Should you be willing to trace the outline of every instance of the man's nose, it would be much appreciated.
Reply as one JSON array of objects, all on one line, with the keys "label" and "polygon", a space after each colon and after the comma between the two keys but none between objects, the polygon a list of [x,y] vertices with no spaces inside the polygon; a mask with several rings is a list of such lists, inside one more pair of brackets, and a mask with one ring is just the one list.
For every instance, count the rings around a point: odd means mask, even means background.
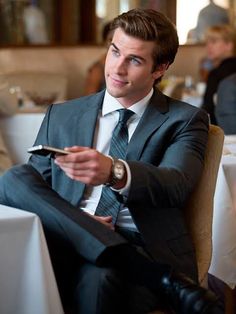
[{"label": "man's nose", "polygon": [[127,73],[127,64],[125,60],[124,59],[121,59],[117,60],[117,61],[115,65],[115,71],[119,74],[123,74]]}]

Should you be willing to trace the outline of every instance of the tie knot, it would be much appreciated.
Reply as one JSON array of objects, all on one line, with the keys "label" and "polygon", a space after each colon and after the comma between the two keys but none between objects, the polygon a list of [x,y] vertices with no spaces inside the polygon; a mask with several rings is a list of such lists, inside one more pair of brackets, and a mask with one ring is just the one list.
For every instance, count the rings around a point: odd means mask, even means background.
[{"label": "tie knot", "polygon": [[118,109],[119,115],[119,123],[122,122],[120,123],[126,124],[128,120],[134,113],[133,111],[126,109],[120,109],[119,111]]}]

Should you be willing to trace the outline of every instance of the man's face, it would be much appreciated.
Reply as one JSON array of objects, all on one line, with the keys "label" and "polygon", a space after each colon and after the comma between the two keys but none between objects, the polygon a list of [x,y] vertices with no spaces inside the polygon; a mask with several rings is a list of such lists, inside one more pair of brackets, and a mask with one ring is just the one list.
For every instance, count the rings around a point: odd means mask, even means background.
[{"label": "man's face", "polygon": [[113,38],[107,54],[105,66],[105,74],[107,90],[112,96],[116,97],[123,106],[128,107],[140,100],[148,94],[152,87],[155,80],[164,74],[165,68],[153,71],[153,60],[152,55],[155,43],[151,41],[145,41],[130,36],[124,33],[123,29],[119,28],[115,30]]},{"label": "man's face", "polygon": [[214,37],[207,39],[206,44],[207,54],[210,59],[214,62],[218,62],[232,55],[233,51],[233,46],[231,42],[227,42],[224,40],[220,38],[215,37],[213,38]]}]

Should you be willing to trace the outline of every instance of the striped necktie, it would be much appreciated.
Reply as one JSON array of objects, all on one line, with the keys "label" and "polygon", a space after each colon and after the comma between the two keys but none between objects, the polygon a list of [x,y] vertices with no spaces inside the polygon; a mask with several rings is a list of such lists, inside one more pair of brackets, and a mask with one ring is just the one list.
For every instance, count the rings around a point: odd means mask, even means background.
[{"label": "striped necktie", "polygon": [[[128,145],[128,133],[127,122],[130,117],[135,113],[131,111],[126,109],[118,109],[119,115],[119,120],[113,132],[111,142],[110,148],[109,155],[117,159],[125,159]],[[118,193],[114,191],[108,186],[103,186],[101,197],[96,210],[95,215],[100,216],[112,216],[113,225],[115,223],[119,210],[122,204],[122,196]]]}]

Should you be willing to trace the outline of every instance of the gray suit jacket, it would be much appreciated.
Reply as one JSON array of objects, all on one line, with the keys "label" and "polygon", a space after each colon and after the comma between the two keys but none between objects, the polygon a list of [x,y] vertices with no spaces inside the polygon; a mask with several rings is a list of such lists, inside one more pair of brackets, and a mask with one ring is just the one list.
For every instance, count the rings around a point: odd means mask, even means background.
[{"label": "gray suit jacket", "polygon": [[218,87],[217,94],[217,101],[215,110],[215,114],[218,125],[224,130],[225,134],[236,134],[236,73],[234,74],[229,76],[222,80]]},{"label": "gray suit jacket", "polygon": [[[132,176],[130,192],[126,203],[139,230],[145,239],[148,249],[157,260],[173,265],[175,268],[196,278],[196,268],[195,257],[191,240],[188,233],[183,215],[182,208],[188,196],[198,179],[202,169],[205,149],[208,133],[208,118],[205,112],[197,108],[170,98],[156,90],[129,143],[126,159],[130,167]],[[101,108],[104,95],[104,91],[97,94],[70,101],[60,105],[54,105],[49,108],[38,135],[35,144],[45,144],[62,148],[66,146],[79,145],[93,147],[93,139],[98,113]],[[37,156],[32,156],[29,162],[42,174],[47,182],[67,201],[78,207],[84,191],[85,186],[83,183],[71,180],[48,158]]]}]

